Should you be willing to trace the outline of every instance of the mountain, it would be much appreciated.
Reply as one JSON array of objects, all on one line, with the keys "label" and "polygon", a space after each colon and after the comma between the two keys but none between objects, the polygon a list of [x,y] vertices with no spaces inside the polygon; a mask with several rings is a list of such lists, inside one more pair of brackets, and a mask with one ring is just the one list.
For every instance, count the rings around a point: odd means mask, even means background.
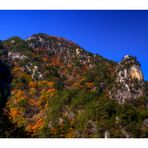
[{"label": "mountain", "polygon": [[35,137],[39,138],[43,137],[47,138],[60,137],[78,138],[85,137],[137,137],[148,137],[148,96],[148,82],[144,81],[144,77],[141,70],[140,65],[136,58],[132,56],[125,56],[120,63],[119,63],[106,59],[99,55],[93,54],[74,43],[63,38],[48,35],[40,33],[33,35],[25,40],[18,37],[14,37],[0,42],[0,115],[1,113],[0,123],[1,127],[5,127],[0,130],[0,137]]}]

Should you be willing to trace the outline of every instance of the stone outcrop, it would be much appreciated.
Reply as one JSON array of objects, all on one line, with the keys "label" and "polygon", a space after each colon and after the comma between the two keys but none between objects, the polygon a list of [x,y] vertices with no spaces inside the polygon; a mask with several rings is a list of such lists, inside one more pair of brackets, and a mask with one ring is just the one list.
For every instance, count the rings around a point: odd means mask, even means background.
[{"label": "stone outcrop", "polygon": [[116,75],[115,80],[112,84],[111,91],[110,89],[109,94],[110,98],[117,100],[119,103],[123,103],[127,100],[130,100],[138,98],[145,95],[144,84],[144,80],[142,72],[140,66],[139,62],[137,61],[135,57],[130,56],[126,55],[118,65],[116,69]]},{"label": "stone outcrop", "polygon": [[130,74],[132,79],[138,78],[136,79],[140,80],[138,81],[143,80],[143,76],[141,71],[139,67],[140,66],[134,65],[130,68]]}]

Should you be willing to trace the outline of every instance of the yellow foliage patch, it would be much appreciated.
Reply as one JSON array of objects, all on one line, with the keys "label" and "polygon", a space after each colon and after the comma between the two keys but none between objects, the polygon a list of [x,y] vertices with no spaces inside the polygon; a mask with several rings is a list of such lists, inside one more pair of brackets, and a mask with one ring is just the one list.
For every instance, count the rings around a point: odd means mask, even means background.
[{"label": "yellow foliage patch", "polygon": [[66,138],[73,138],[74,136],[74,129],[72,128],[71,127],[68,131],[67,135],[66,133]]},{"label": "yellow foliage patch", "polygon": [[35,82],[31,81],[28,86],[32,88],[38,87],[37,86],[37,82]]},{"label": "yellow foliage patch", "polygon": [[15,66],[12,71],[12,75],[13,74],[17,73],[21,71],[21,67],[17,66],[19,67]]},{"label": "yellow foliage patch", "polygon": [[20,113],[18,109],[14,108],[11,108],[9,114],[14,120],[19,114]]},{"label": "yellow foliage patch", "polygon": [[94,87],[94,83],[85,83],[85,85],[89,88],[93,88]]},{"label": "yellow foliage patch", "polygon": [[55,82],[48,82],[48,86],[54,86],[55,84]]},{"label": "yellow foliage patch", "polygon": [[8,104],[13,102],[13,104],[17,105],[17,103],[21,100],[27,99],[26,98],[25,92],[21,90],[16,90],[18,91],[13,91],[13,93],[16,93],[12,95],[12,99],[8,101],[9,103]]}]

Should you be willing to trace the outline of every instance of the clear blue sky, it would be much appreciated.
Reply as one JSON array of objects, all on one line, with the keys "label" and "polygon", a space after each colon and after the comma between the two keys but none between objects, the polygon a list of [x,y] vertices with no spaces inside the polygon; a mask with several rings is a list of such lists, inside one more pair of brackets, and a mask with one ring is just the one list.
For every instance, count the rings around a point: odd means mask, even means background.
[{"label": "clear blue sky", "polygon": [[0,39],[3,40],[13,36],[19,36],[23,38],[26,38],[36,33],[45,33],[51,35],[60,36],[73,41],[77,43],[85,49],[94,53],[97,53],[105,57],[116,61],[120,61],[123,56],[127,54],[132,55],[137,57],[141,64],[145,79],[148,80],[148,71],[147,67],[148,63],[148,11],[86,11],[52,11],[28,11],[8,11],[0,11]]}]

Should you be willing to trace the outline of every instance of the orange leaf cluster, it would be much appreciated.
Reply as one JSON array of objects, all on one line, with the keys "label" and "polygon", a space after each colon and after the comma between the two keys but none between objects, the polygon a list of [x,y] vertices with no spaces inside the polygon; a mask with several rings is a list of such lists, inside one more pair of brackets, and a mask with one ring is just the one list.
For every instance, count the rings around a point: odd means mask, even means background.
[{"label": "orange leaf cluster", "polygon": [[37,86],[37,82],[35,82],[31,81],[28,86],[32,88],[36,88]]},{"label": "orange leaf cluster", "polygon": [[20,113],[18,109],[14,108],[11,108],[9,114],[13,119],[17,117],[19,114]]},{"label": "orange leaf cluster", "polygon": [[91,89],[94,87],[94,83],[85,83],[86,86]]},{"label": "orange leaf cluster", "polygon": [[50,129],[52,134],[54,135],[59,131],[55,128],[52,128]]},{"label": "orange leaf cluster", "polygon": [[57,91],[53,88],[49,88],[48,91],[49,93]]},{"label": "orange leaf cluster", "polygon": [[28,102],[31,106],[32,105],[38,106],[39,104],[37,100],[33,99],[29,99]]},{"label": "orange leaf cluster", "polygon": [[62,64],[60,61],[60,59],[56,57],[52,57],[51,60],[51,65],[54,66],[61,66]]},{"label": "orange leaf cluster", "polygon": [[34,133],[35,132],[40,129],[43,125],[44,122],[43,119],[38,119],[40,120],[37,120],[35,124],[31,125],[28,125],[27,129],[29,130],[27,131],[30,131]]}]

